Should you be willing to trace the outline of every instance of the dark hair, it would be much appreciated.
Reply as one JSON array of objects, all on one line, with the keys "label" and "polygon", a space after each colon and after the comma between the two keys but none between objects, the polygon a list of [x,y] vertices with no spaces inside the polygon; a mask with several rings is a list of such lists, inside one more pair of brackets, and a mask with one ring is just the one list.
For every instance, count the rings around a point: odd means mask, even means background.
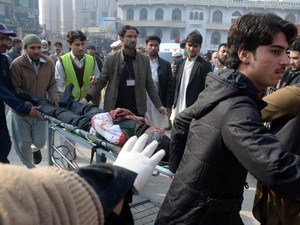
[{"label": "dark hair", "polygon": [[130,25],[126,25],[124,26],[118,31],[118,35],[121,37],[124,37],[125,33],[129,30],[135,30],[138,36],[139,32],[137,28]]},{"label": "dark hair", "polygon": [[240,62],[238,55],[238,50],[244,49],[249,51],[255,54],[256,50],[259,46],[266,45],[270,45],[273,41],[274,35],[282,31],[286,37],[287,41],[289,45],[294,41],[297,36],[297,29],[295,25],[285,20],[274,14],[270,13],[250,13],[242,16],[235,20],[231,26],[228,33],[228,38],[229,60],[226,65],[229,68],[235,69],[239,66]]},{"label": "dark hair", "polygon": [[218,51],[222,48],[220,47],[224,47],[222,46],[227,47],[227,43],[221,43],[218,47]]},{"label": "dark hair", "polygon": [[162,149],[164,149],[166,153],[162,160],[160,161],[163,161],[168,162],[169,156],[170,142],[170,138],[165,134],[161,134],[155,133],[157,134],[148,134],[147,144],[148,144],[155,140],[158,142],[158,145],[153,154],[157,152]]},{"label": "dark hair", "polygon": [[57,45],[61,47],[62,47],[62,42],[61,42],[58,41],[54,43],[54,46],[58,46]]},{"label": "dark hair", "polygon": [[199,32],[195,31],[194,31],[189,34],[188,35],[185,40],[186,40],[186,43],[196,44],[200,44],[201,45],[203,40],[202,36]]},{"label": "dark hair", "polygon": [[202,56],[206,56],[210,61],[212,57],[212,54],[209,52],[206,53]]},{"label": "dark hair", "polygon": [[76,31],[69,31],[67,35],[67,41],[70,45],[71,44],[73,43],[75,39],[80,39],[80,41],[84,41],[86,40],[86,36],[85,35],[82,31],[78,30],[74,30]]},{"label": "dark hair", "polygon": [[297,39],[293,42],[289,48],[289,50],[294,51],[299,51],[300,53],[300,38]]},{"label": "dark hair", "polygon": [[90,45],[86,48],[89,49],[97,50],[96,49],[96,47],[94,45]]},{"label": "dark hair", "polygon": [[156,41],[160,44],[161,43],[161,39],[156,35],[150,35],[152,36],[147,36],[145,42],[146,42],[146,46],[148,42],[151,41]]}]

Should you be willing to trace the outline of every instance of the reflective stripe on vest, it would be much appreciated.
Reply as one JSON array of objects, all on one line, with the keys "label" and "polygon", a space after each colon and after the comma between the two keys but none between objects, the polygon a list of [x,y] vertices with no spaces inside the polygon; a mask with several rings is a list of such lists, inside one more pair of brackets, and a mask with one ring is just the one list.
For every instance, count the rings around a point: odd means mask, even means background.
[{"label": "reflective stripe on vest", "polygon": [[66,87],[71,82],[74,86],[72,93],[72,94],[76,100],[80,100],[81,98],[85,97],[87,93],[90,86],[90,82],[89,78],[93,75],[94,65],[94,60],[93,56],[86,54],[85,55],[84,72],[83,81],[83,85],[80,89],[79,84],[73,65],[70,52],[62,56],[61,55],[62,62],[65,72],[65,80],[64,87]]}]

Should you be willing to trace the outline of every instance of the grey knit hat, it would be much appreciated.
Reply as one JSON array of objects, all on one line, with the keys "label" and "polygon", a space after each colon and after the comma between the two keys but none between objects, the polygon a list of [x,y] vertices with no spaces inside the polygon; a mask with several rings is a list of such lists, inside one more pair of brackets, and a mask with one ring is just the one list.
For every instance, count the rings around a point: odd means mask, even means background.
[{"label": "grey knit hat", "polygon": [[41,43],[41,41],[40,37],[34,34],[30,34],[26,35],[23,39],[23,46],[26,47],[26,46],[31,44],[34,43]]}]

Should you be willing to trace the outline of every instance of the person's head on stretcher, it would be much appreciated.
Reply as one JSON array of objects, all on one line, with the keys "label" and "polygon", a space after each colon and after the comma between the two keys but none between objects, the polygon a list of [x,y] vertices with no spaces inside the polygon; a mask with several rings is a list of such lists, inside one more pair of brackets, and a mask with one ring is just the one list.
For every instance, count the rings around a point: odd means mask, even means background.
[{"label": "person's head on stretcher", "polygon": [[166,155],[162,161],[167,161],[168,157],[168,151],[170,143],[170,138],[165,134],[165,130],[161,128],[158,128],[148,125],[143,117],[136,116],[129,110],[122,108],[118,108],[109,112],[101,113],[97,114],[92,117],[91,126],[91,130],[90,132],[95,134],[97,133],[104,137],[108,141],[119,146],[123,146],[129,138],[135,135],[139,136],[146,132],[148,136],[147,144],[155,140],[159,143],[159,144],[156,150],[163,149],[166,151]]}]

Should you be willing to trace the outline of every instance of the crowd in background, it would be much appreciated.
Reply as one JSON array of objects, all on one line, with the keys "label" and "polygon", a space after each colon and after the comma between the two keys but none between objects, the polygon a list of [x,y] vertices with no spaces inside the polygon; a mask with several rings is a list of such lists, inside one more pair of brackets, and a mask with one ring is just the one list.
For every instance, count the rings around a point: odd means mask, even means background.
[{"label": "crowd in background", "polygon": [[[110,44],[112,51],[102,58],[94,45],[85,46],[86,35],[78,29],[67,33],[68,50],[62,48],[62,42],[50,43],[33,34],[29,34],[21,39],[15,38],[15,33],[8,30],[3,23],[0,27],[1,66],[2,74],[0,82],[1,96],[1,129],[5,151],[0,151],[0,162],[9,163],[7,157],[11,147],[10,136],[15,150],[24,165],[31,169],[42,161],[42,150],[46,140],[46,130],[45,123],[39,113],[39,106],[19,99],[21,92],[27,92],[39,98],[48,99],[50,103],[56,107],[62,107],[67,93],[77,102],[87,107],[92,104],[102,108],[107,112],[121,108],[129,110],[134,115],[141,118],[144,123],[159,129],[172,129],[170,147],[164,150],[168,153],[169,169],[176,174],[158,214],[155,224],[201,224],[243,225],[239,214],[241,207],[246,176],[248,171],[259,180],[253,214],[263,224],[299,224],[300,219],[299,215],[300,159],[297,145],[299,102],[300,45],[295,25],[273,14],[247,14],[234,21],[228,33],[228,43],[221,43],[216,52],[201,54],[203,39],[199,32],[191,32],[180,44],[182,51],[172,52],[172,63],[159,56],[160,37],[154,35],[146,36],[145,47],[137,46],[139,31],[135,26],[124,25],[118,32],[119,39]],[[70,144],[61,142],[69,150],[63,154],[71,161],[76,159],[76,152]],[[132,224],[132,216],[122,214],[123,224]],[[5,117],[3,101],[11,108]],[[279,101],[284,99],[289,103],[296,98],[297,104],[285,104]],[[124,126],[120,132],[128,137]],[[120,219],[110,218],[112,222]],[[100,188],[96,186],[97,195]],[[8,50],[8,42],[12,46]]]}]

